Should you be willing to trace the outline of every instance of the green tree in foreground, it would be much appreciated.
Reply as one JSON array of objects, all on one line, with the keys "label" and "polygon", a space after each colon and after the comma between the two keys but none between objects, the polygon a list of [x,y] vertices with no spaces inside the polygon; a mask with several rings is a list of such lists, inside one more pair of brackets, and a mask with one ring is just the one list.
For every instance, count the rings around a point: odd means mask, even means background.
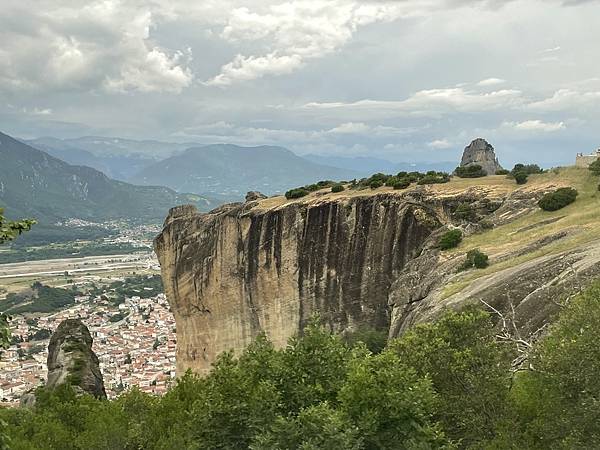
[{"label": "green tree in foreground", "polygon": [[306,450],[455,449],[600,449],[600,346],[600,282],[567,304],[546,336],[532,346],[526,370],[514,372],[512,346],[497,338],[497,328],[489,314],[477,309],[445,313],[436,322],[417,325],[374,355],[360,339],[350,343],[313,322],[285,348],[277,349],[262,335],[237,357],[227,352],[219,358],[211,372],[202,378],[187,372],[162,398],[132,390],[111,401],[101,401],[87,395],[77,396],[68,385],[52,391],[38,389],[36,409],[0,409],[0,424],[5,423],[3,440],[16,450],[47,449],[198,449]]},{"label": "green tree in foreground", "polygon": [[461,447],[473,446],[481,449],[481,443],[494,436],[495,424],[503,420],[507,412],[508,405],[510,357],[506,347],[495,340],[494,326],[488,313],[474,309],[460,313],[449,312],[435,323],[418,325],[400,338],[390,344],[391,350],[395,352],[403,363],[415,369],[417,374],[430,377],[433,387],[439,399],[434,415],[450,438],[461,443]]},{"label": "green tree in foreground", "polygon": [[[5,243],[14,239],[24,232],[30,230],[32,226],[36,223],[35,220],[28,219],[17,221],[9,221],[4,216],[4,209],[0,207],[0,245]],[[11,335],[9,325],[10,316],[0,312],[0,348],[8,348],[10,345]]]},{"label": "green tree in foreground", "polygon": [[17,221],[13,221],[7,220],[4,216],[4,209],[0,207],[0,244],[3,244],[14,239],[24,232],[30,230],[32,226],[37,222],[32,219],[26,219]]},{"label": "green tree in foreground", "polygon": [[524,443],[523,448],[551,448],[555,449],[600,448],[600,352],[600,282],[596,282],[591,288],[572,300],[561,313],[559,319],[550,329],[548,334],[535,349],[531,358],[533,371],[525,372],[518,378],[514,394],[519,420],[514,425],[519,431],[519,436],[509,436],[511,441],[518,439]]}]

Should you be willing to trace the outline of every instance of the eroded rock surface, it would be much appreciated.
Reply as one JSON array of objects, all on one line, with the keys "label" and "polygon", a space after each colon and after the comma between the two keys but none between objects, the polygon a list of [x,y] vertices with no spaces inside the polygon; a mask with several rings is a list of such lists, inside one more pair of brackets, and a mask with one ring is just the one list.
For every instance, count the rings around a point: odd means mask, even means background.
[{"label": "eroded rock surface", "polygon": [[[482,301],[512,318],[525,336],[536,332],[551,320],[570,297],[582,291],[594,280],[600,277],[600,240],[559,253],[541,256],[507,268],[472,281],[457,293],[448,296],[445,290],[445,284],[457,275],[449,264],[431,264],[423,270],[413,265],[418,263],[418,259],[412,262],[413,266],[406,268],[421,277],[420,292],[418,301],[410,301],[409,297],[400,295],[391,301],[390,306],[392,310],[391,327],[391,335],[396,336],[417,323],[434,320],[449,308],[458,309],[467,305],[478,305],[486,309]],[[521,254],[523,250],[519,248],[512,257]],[[552,239],[561,239],[556,234]]]},{"label": "eroded rock surface", "polygon": [[494,175],[497,170],[501,170],[502,167],[499,163],[494,150],[494,147],[485,140],[481,138],[477,138],[470,143],[464,150],[460,166],[480,165],[484,171],[486,171],[488,175]]},{"label": "eroded rock surface", "polygon": [[[349,193],[339,196],[317,196],[290,202],[272,199],[226,205],[206,214],[199,214],[194,207],[184,206],[172,209],[165,222],[163,231],[155,240],[155,249],[160,262],[165,290],[177,322],[177,369],[180,374],[189,368],[202,373],[208,371],[219,353],[229,350],[240,351],[260,333],[264,331],[276,346],[284,346],[290,337],[300,332],[313,314],[317,313],[332,330],[343,332],[366,326],[387,330],[392,339],[415,324],[435,319],[447,308],[459,308],[484,301],[503,311],[517,310],[519,327],[526,331],[535,331],[560,308],[554,300],[572,295],[600,274],[600,244],[544,256],[544,248],[577,235],[577,228],[549,234],[517,248],[501,249],[491,256],[492,263],[511,264],[505,269],[466,282],[469,273],[457,272],[465,257],[461,252],[440,252],[437,246],[440,234],[457,225],[467,234],[481,231],[483,220],[490,227],[502,225],[531,212],[541,195],[555,186],[548,184],[534,187],[513,188],[478,186],[464,189],[420,187],[405,192]],[[473,209],[473,223],[456,217],[456,209],[466,203]],[[446,293],[446,287],[459,279],[458,288]]]},{"label": "eroded rock surface", "polygon": [[76,391],[90,394],[98,398],[106,398],[103,378],[99,366],[99,361],[92,349],[93,340],[88,329],[80,319],[67,319],[60,323],[50,340],[47,360],[48,372],[47,387],[52,388],[67,383],[73,386]]},{"label": "eroded rock surface", "polygon": [[389,325],[388,298],[393,281],[406,263],[419,254],[425,241],[441,224],[435,211],[430,207],[391,195],[377,195],[311,203],[295,202],[267,210],[247,208],[243,205],[235,205],[202,215],[189,207],[174,208],[166,220],[164,229],[154,242],[161,265],[166,293],[175,316],[178,334],[177,365],[179,373],[189,367],[206,372],[219,353],[226,350],[243,348],[263,330],[276,345],[284,345],[290,337],[301,330],[313,314],[317,313],[334,330],[341,331],[364,325],[386,329]]}]

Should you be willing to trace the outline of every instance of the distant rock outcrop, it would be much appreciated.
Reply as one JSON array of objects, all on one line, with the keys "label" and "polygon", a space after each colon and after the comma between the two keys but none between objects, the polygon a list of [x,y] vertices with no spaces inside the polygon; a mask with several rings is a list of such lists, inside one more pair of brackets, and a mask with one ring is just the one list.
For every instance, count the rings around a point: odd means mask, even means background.
[{"label": "distant rock outcrop", "polygon": [[47,388],[53,388],[66,383],[72,385],[77,392],[90,394],[97,398],[106,398],[103,378],[99,366],[99,361],[92,349],[93,340],[88,329],[80,319],[67,319],[60,323],[50,340],[47,361],[48,371]]},{"label": "distant rock outcrop", "polygon": [[474,165],[479,165],[489,175],[494,175],[498,170],[502,170],[502,167],[499,163],[494,150],[494,147],[485,140],[481,138],[477,138],[470,143],[464,150],[460,166],[462,167]]},{"label": "distant rock outcrop", "polygon": [[267,196],[257,191],[250,191],[245,195],[245,200],[246,202],[259,200],[267,198]]}]

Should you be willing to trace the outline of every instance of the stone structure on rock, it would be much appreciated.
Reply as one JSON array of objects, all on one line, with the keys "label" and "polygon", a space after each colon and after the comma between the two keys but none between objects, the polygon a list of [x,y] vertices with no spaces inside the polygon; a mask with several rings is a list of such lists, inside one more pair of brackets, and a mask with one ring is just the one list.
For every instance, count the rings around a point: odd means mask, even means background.
[{"label": "stone structure on rock", "polygon": [[485,140],[486,139],[478,138],[469,143],[471,144],[465,148],[463,153],[460,165],[462,167],[474,165],[479,165],[489,175],[494,175],[498,170],[502,170],[502,167],[499,163],[494,150],[494,147]]},{"label": "stone structure on rock", "polygon": [[88,329],[80,319],[67,319],[60,323],[49,342],[47,364],[48,370],[47,387],[53,388],[66,383],[72,385],[77,392],[90,394],[98,398],[106,398],[102,374],[99,367],[99,361],[92,349],[93,340]]}]

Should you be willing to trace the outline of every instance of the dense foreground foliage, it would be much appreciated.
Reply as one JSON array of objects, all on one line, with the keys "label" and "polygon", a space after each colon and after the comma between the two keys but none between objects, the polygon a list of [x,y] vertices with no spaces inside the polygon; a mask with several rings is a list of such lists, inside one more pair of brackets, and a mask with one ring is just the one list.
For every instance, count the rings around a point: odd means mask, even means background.
[{"label": "dense foreground foliage", "polygon": [[237,358],[230,354],[222,354],[211,373],[203,379],[187,373],[160,399],[134,390],[113,401],[100,401],[88,396],[76,397],[67,386],[52,392],[39,390],[36,409],[0,410],[0,417],[5,423],[4,437],[14,449],[332,449],[429,449],[433,448],[544,449],[600,448],[600,380],[600,283],[570,302],[546,337],[533,346],[528,362],[515,371],[513,345],[497,339],[493,317],[477,309],[448,313],[436,323],[418,326],[383,348],[371,334],[366,340],[372,345],[331,334],[316,324],[309,326],[302,337],[291,339],[286,349],[276,351],[268,340],[261,336]]}]

